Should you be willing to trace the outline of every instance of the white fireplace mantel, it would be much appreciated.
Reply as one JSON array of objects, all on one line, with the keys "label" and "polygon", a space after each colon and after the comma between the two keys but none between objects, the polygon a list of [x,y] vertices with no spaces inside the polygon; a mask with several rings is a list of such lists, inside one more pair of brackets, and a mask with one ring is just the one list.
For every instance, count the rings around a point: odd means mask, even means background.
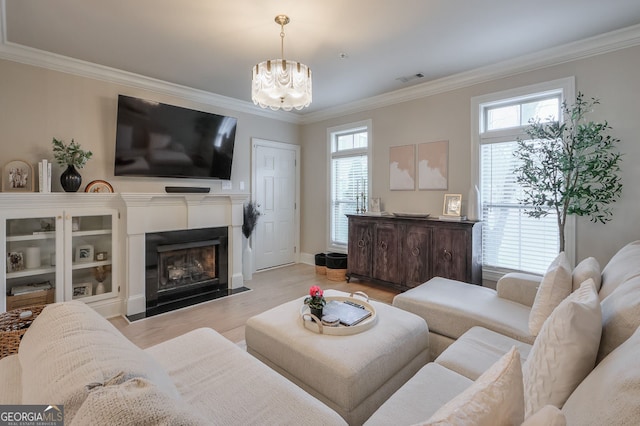
[{"label": "white fireplace mantel", "polygon": [[243,221],[243,206],[249,195],[241,193],[199,194],[120,193],[125,206],[123,236],[126,240],[126,269],[128,288],[126,303],[127,316],[145,312],[146,307],[145,292],[145,233],[214,227],[228,227],[229,243],[228,252],[229,260],[229,287],[235,289],[243,286],[242,265],[242,237],[241,228]]}]

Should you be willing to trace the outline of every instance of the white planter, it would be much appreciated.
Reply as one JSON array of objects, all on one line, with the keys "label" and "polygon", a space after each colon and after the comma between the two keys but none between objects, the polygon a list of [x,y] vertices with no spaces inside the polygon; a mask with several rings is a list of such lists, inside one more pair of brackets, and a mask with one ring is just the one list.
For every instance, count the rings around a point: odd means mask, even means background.
[{"label": "white planter", "polygon": [[249,281],[252,279],[253,265],[253,256],[252,249],[250,245],[250,241],[246,238],[243,237],[243,243],[244,247],[243,254],[243,281]]}]

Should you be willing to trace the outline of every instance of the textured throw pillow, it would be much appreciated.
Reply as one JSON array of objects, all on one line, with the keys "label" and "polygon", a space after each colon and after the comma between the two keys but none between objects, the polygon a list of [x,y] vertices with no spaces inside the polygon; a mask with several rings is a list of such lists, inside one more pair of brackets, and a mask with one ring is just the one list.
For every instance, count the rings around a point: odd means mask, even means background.
[{"label": "textured throw pillow", "polygon": [[108,383],[102,384],[95,384],[88,389],[88,396],[70,423],[72,426],[99,425],[137,426],[142,425],[178,425],[185,426],[210,424],[204,418],[199,416],[185,403],[172,398],[160,390],[151,382],[142,378],[135,378],[124,381],[121,374],[121,380],[112,380]]},{"label": "textured throw pillow", "polygon": [[525,417],[527,418],[548,404],[561,408],[564,403],[573,391],[594,367],[602,328],[601,308],[593,281],[589,279],[577,290],[561,302],[544,324],[523,366],[524,395],[525,403]]},{"label": "textured throw pillow", "polygon": [[611,258],[602,271],[602,285],[599,294],[601,301],[614,291],[620,284],[633,277],[640,275],[640,263],[638,259],[640,255],[640,239],[628,244],[622,248]]},{"label": "textured throw pillow", "polygon": [[640,417],[640,364],[638,360],[640,352],[640,328],[633,335],[599,363],[596,367],[580,384],[571,395],[562,408],[569,424],[574,425],[638,425]]},{"label": "textured throw pillow", "polygon": [[601,302],[602,314],[602,334],[597,361],[598,363],[616,348],[630,337],[640,326],[640,275],[627,281],[622,284]]},{"label": "textured throw pillow", "polygon": [[521,426],[566,426],[566,420],[565,416],[561,410],[554,406],[550,405],[547,405],[527,419],[525,421]]},{"label": "textured throw pillow", "polygon": [[524,414],[523,400],[522,370],[519,353],[515,346],[476,380],[471,386],[439,409],[424,425],[448,425],[483,426],[518,425],[522,423]]},{"label": "textured throw pillow", "polygon": [[537,336],[545,321],[560,302],[566,298],[572,291],[572,276],[571,267],[564,252],[561,252],[551,264],[545,274],[537,292],[529,317],[529,331],[533,336]]},{"label": "textured throw pillow", "polygon": [[572,282],[573,286],[572,291],[577,290],[583,282],[588,280],[590,277],[594,281],[596,292],[600,291],[602,275],[601,274],[601,269],[598,261],[594,257],[590,257],[582,260],[574,269],[572,275]]}]

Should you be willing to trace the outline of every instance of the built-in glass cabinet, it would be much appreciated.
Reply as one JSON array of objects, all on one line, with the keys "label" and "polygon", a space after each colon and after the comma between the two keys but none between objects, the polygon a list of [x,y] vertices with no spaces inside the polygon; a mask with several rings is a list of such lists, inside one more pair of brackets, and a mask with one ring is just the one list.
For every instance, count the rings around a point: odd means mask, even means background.
[{"label": "built-in glass cabinet", "polygon": [[27,209],[19,215],[17,211],[4,211],[0,225],[4,243],[0,247],[7,262],[0,275],[0,280],[5,296],[1,298],[0,309],[4,311],[27,306],[77,299],[87,302],[95,302],[117,296],[119,290],[113,275],[117,273],[117,256],[114,256],[118,214],[116,209],[36,209]]}]

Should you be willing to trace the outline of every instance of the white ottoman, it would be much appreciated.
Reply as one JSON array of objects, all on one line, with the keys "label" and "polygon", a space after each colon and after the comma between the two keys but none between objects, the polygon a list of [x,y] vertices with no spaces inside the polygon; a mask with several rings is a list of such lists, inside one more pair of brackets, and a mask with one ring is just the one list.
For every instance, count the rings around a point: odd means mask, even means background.
[{"label": "white ottoman", "polygon": [[[291,380],[335,410],[351,425],[361,425],[387,399],[422,367],[428,362],[428,328],[425,320],[418,316],[382,303],[371,301],[377,313],[377,322],[373,327],[360,333],[347,336],[335,336],[316,333],[304,327],[299,316],[304,297],[279,306],[249,319],[246,324],[246,340],[248,352]],[[347,296],[350,294],[328,289],[324,296]]]}]

